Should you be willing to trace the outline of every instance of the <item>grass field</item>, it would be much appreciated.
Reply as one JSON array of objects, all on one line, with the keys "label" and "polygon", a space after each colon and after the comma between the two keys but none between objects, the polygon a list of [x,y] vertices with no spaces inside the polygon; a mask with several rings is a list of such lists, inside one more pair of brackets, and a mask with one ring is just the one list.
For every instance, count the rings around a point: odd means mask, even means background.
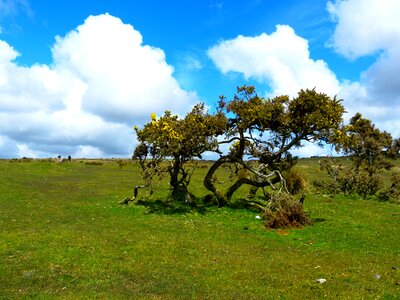
[{"label": "grass field", "polygon": [[[147,206],[132,205],[120,206],[117,201],[132,195],[132,188],[139,180],[139,168],[132,163],[120,169],[116,162],[104,161],[104,165],[88,165],[83,160],[60,164],[44,161],[21,162],[0,160],[0,299],[40,298],[83,299],[87,298],[114,299],[378,299],[400,299],[400,205],[340,196],[310,195],[306,197],[305,207],[315,224],[302,229],[284,230],[264,230],[262,220],[256,219],[257,213],[248,210],[225,208],[207,208],[189,211],[169,209],[157,202]],[[299,167],[312,178],[323,177],[313,159],[299,162]],[[190,188],[197,196],[204,196],[206,192],[201,183],[204,168],[194,175]],[[154,199],[165,197],[168,191],[165,183],[157,188]],[[320,277],[327,280],[322,284],[315,281]]]}]

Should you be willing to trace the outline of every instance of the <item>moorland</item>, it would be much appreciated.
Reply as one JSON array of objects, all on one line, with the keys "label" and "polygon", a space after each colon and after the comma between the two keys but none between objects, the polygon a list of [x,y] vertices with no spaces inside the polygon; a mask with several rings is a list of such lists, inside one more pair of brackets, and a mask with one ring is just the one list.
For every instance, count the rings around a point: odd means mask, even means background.
[{"label": "moorland", "polygon": [[[98,298],[107,299],[322,299],[400,299],[400,205],[352,195],[330,195],[314,190],[312,180],[325,177],[319,166],[318,159],[299,159],[297,166],[309,180],[309,190],[303,207],[313,221],[312,225],[294,229],[266,229],[258,211],[233,206],[221,208],[203,205],[191,206],[167,205],[164,200],[169,191],[166,181],[158,183],[150,201],[140,204],[119,205],[119,201],[132,194],[132,189],[140,180],[140,168],[135,162],[129,161],[122,165],[113,160],[89,161],[76,159],[71,162],[57,163],[50,160],[0,160],[0,299],[36,298],[41,299],[59,298],[64,299]],[[193,175],[189,188],[199,199],[208,193],[201,183],[208,166],[205,162]],[[247,192],[243,189],[234,196],[239,199]],[[392,171],[384,174],[388,181]],[[398,160],[394,171],[400,171]],[[320,284],[317,279],[326,279]]]}]

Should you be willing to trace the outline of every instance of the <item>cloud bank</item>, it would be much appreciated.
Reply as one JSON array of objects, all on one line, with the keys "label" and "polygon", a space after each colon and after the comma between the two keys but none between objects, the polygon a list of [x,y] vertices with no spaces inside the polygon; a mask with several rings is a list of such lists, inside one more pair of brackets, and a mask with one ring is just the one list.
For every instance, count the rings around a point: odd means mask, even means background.
[{"label": "cloud bank", "polygon": [[132,128],[134,124],[141,124],[146,121],[151,112],[161,113],[167,109],[183,114],[196,100],[196,95],[182,90],[173,75],[173,68],[167,64],[164,52],[158,48],[143,44],[141,34],[131,26],[108,14],[88,17],[84,23],[63,37],[56,37],[56,41],[52,48],[53,63],[49,65],[35,65],[28,67],[19,66],[15,61],[19,53],[10,45],[0,39],[0,157],[30,156],[35,157],[62,155],[72,155],[77,157],[130,156],[135,141]]}]

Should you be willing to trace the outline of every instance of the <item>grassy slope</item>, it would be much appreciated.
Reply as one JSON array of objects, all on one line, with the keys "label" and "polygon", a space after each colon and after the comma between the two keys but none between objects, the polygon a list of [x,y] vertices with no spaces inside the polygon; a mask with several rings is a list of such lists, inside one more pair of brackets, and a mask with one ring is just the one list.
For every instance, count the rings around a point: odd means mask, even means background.
[{"label": "grassy slope", "polygon": [[[137,206],[119,206],[117,202],[132,193],[131,188],[139,170],[132,164],[119,170],[117,163],[108,162],[101,166],[91,166],[78,162],[59,164],[44,162],[23,163],[0,161],[0,299],[31,297],[48,298],[156,298],[169,299],[190,298],[231,299],[235,298],[298,299],[339,298],[343,299],[380,298],[392,299],[400,297],[400,205],[339,197],[333,199],[323,196],[309,196],[306,201],[306,210],[310,211],[315,224],[300,230],[280,231],[265,231],[253,211],[209,208],[206,212],[179,213],[169,210]],[[205,195],[200,174],[195,174],[191,187],[197,195]],[[314,178],[320,176],[313,161],[305,161],[299,165]],[[166,185],[159,187],[155,197],[166,196]],[[315,283],[317,278],[324,278],[328,281],[323,284]]]}]

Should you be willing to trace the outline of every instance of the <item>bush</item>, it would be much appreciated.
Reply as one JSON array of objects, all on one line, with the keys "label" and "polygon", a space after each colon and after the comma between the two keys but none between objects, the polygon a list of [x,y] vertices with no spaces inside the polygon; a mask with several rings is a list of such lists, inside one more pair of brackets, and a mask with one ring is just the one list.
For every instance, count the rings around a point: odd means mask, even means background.
[{"label": "bush", "polygon": [[309,217],[304,211],[302,202],[297,200],[289,194],[285,193],[280,193],[273,198],[264,213],[265,227],[268,228],[276,228],[299,227],[306,225],[311,224],[311,221]]},{"label": "bush", "polygon": [[382,176],[378,173],[362,169],[358,169],[353,166],[351,167],[345,167],[341,165],[335,165],[331,159],[323,159],[320,163],[321,169],[326,172],[330,179],[326,181],[322,180],[314,180],[313,185],[331,194],[335,194],[342,193],[347,195],[355,193],[365,198],[369,195],[375,195],[382,188],[383,184]]},{"label": "bush", "polygon": [[356,184],[355,191],[365,199],[368,195],[376,195],[376,194],[380,188],[382,188],[383,184],[383,180],[381,175],[377,174],[368,174],[365,172],[358,174],[358,176]]},{"label": "bush", "polygon": [[391,187],[382,191],[378,194],[378,199],[381,201],[388,201],[398,203],[400,204],[400,174],[393,174]]},{"label": "bush", "polygon": [[306,175],[298,169],[293,168],[286,171],[283,175],[283,176],[286,181],[287,188],[290,194],[294,195],[296,194],[305,193],[307,190],[307,182]]},{"label": "bush", "polygon": [[117,163],[120,169],[121,169],[128,164],[128,162],[121,159],[117,160]]}]

